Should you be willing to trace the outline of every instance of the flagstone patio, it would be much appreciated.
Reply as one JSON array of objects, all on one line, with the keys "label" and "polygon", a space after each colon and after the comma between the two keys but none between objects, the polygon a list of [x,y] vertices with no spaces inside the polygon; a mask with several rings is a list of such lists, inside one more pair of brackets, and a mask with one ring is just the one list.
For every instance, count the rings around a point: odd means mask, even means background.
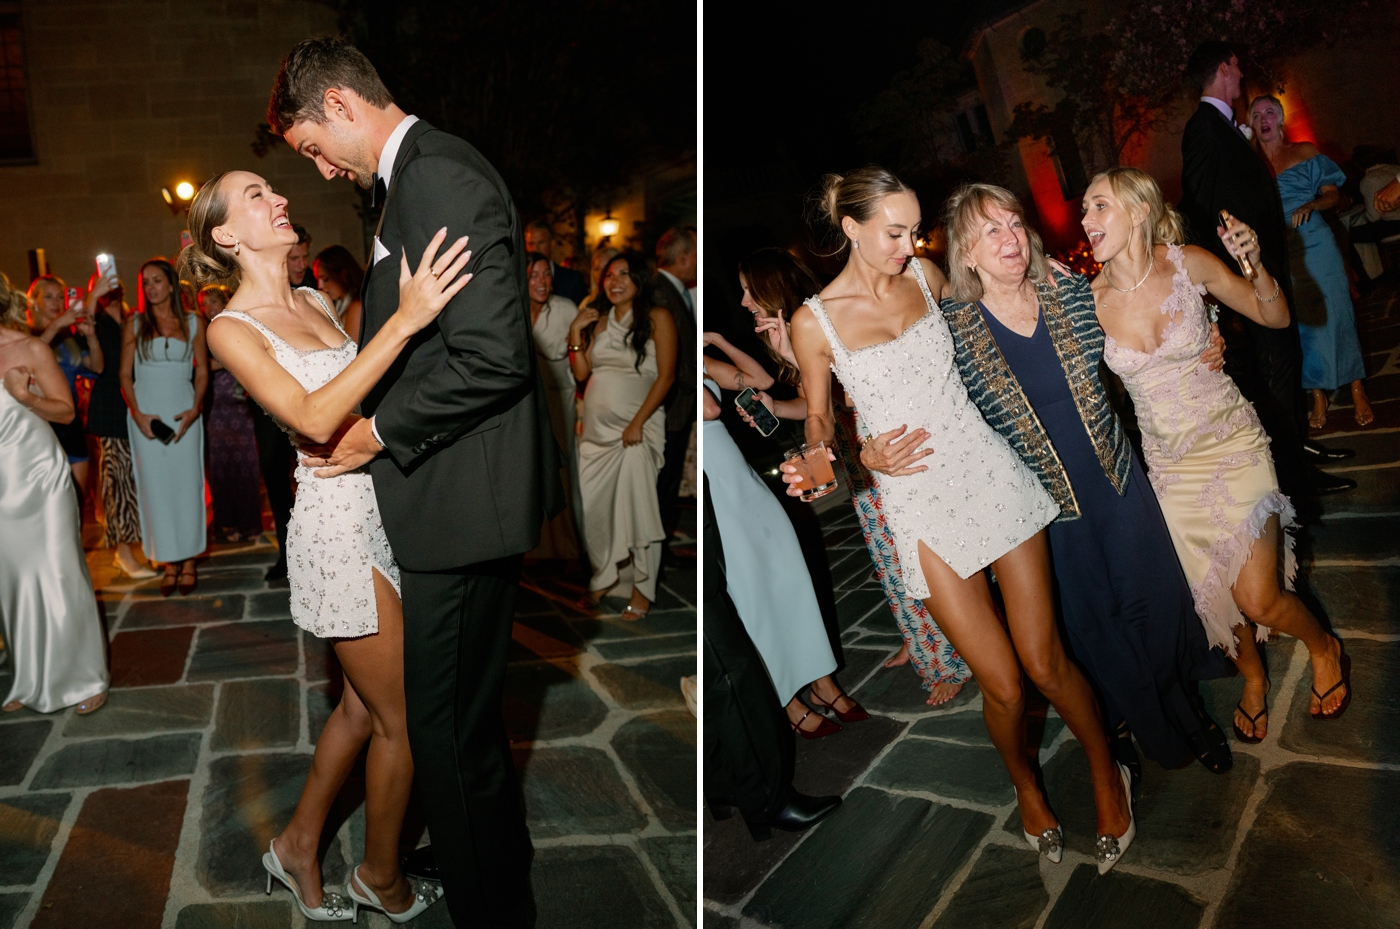
[{"label": "flagstone patio", "polygon": [[[304,925],[287,891],[279,886],[267,897],[260,856],[295,806],[318,735],[339,696],[340,670],[328,646],[291,622],[286,584],[267,585],[262,576],[275,554],[271,545],[213,546],[195,595],[162,599],[155,583],[115,580],[109,551],[92,551],[90,561],[111,640],[112,688],[107,705],[90,716],[21,712],[0,715],[0,928],[161,927],[168,929],[268,929]],[[694,560],[666,572],[654,611],[639,623],[622,622],[615,613],[584,614],[570,606],[580,591],[560,577],[529,568],[518,599],[505,712],[523,785],[536,854],[532,876],[541,927],[690,927],[696,913],[696,724],[683,704],[678,681],[697,667]],[[347,785],[325,839],[323,870],[327,885],[341,884],[363,850],[363,771]],[[439,904],[413,923],[424,928],[451,926],[446,907]],[[421,814],[410,811],[409,836],[423,833]],[[381,914],[369,913],[363,926],[390,926]],[[0,669],[0,692],[9,689],[9,663]]]},{"label": "flagstone patio", "polygon": [[[1257,747],[1232,742],[1235,764],[1228,774],[1215,776],[1198,765],[1170,772],[1147,762],[1136,800],[1139,837],[1113,873],[1098,877],[1092,857],[1094,818],[1087,768],[1080,747],[1051,711],[1034,730],[1049,796],[1065,829],[1065,861],[1054,866],[1025,847],[1011,787],[981,723],[981,697],[972,683],[948,706],[930,710],[910,668],[883,669],[880,664],[900,643],[847,498],[833,493],[822,514],[846,646],[844,685],[875,717],[815,742],[798,741],[796,788],[811,795],[844,794],[843,806],[812,831],[754,843],[738,817],[720,823],[704,814],[704,929],[783,927],[790,929],[1247,929],[1390,929],[1400,924],[1400,583],[1400,301],[1393,283],[1378,289],[1358,311],[1376,423],[1357,431],[1349,404],[1333,408],[1324,439],[1358,452],[1333,470],[1359,480],[1358,490],[1324,499],[1322,524],[1310,528],[1300,552],[1303,591],[1344,639],[1352,659],[1356,698],[1341,721],[1316,723],[1306,714],[1311,677],[1305,649],[1279,635],[1266,646],[1272,689],[1269,734]],[[1243,683],[1234,677],[1204,687],[1215,718],[1227,726]]]}]

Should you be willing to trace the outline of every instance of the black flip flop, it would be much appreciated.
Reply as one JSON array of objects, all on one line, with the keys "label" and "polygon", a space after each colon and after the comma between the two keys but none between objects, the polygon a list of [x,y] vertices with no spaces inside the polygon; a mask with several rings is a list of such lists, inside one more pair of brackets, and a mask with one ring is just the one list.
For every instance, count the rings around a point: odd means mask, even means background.
[{"label": "black flip flop", "polygon": [[[1319,694],[1315,688],[1311,688],[1313,695],[1317,696],[1320,704],[1339,687],[1346,686],[1346,692],[1340,705],[1333,711],[1329,713],[1309,713],[1315,721],[1330,721],[1340,718],[1350,704],[1352,696],[1352,690],[1350,678],[1351,665],[1350,658],[1346,655],[1343,646],[1341,654],[1341,664],[1342,678],[1325,693]],[[1341,640],[1337,639],[1340,647],[1342,645]]]},{"label": "black flip flop", "polygon": [[[1257,744],[1263,741],[1264,736],[1247,735],[1232,721],[1232,727],[1238,740],[1246,744]],[[1264,708],[1256,714],[1252,716],[1243,708],[1242,703],[1237,704],[1237,709],[1251,722],[1252,728],[1257,729],[1257,722],[1259,718],[1264,716],[1268,713],[1267,699]]]}]

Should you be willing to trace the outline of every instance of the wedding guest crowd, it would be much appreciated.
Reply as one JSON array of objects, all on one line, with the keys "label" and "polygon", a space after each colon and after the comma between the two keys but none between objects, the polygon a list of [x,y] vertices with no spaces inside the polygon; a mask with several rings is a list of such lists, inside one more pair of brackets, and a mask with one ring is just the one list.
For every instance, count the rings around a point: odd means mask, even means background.
[{"label": "wedding guest crowd", "polygon": [[[12,660],[21,668],[8,710],[24,704],[46,712],[76,703],[90,713],[106,698],[105,654],[79,531],[88,482],[89,436],[98,467],[93,472],[104,530],[100,544],[113,550],[115,567],[134,581],[161,576],[160,593],[193,594],[198,585],[197,561],[212,543],[252,543],[263,536],[262,498],[265,490],[277,532],[279,559],[266,573],[270,581],[286,577],[285,538],[293,500],[292,469],[297,451],[231,373],[207,352],[207,323],[224,313],[238,281],[211,283],[198,290],[179,278],[170,261],[154,257],[138,267],[135,309],[128,307],[116,273],[93,273],[85,288],[69,289],[60,277],[45,273],[33,279],[27,294],[3,286],[4,334],[0,334],[7,396],[20,403],[7,428],[19,444],[0,475],[9,487],[22,457],[60,455],[69,475],[66,483],[50,476],[34,484],[35,496],[66,487],[74,515],[56,498],[47,500],[24,519],[41,520],[49,537],[61,537],[54,563],[66,594],[80,571],[85,604],[79,610],[55,600],[54,617],[35,616],[36,630],[55,623],[64,628],[35,635],[30,626],[14,627],[16,598],[29,588],[11,582],[28,562],[0,552],[4,635]],[[546,527],[534,558],[560,559],[591,574],[590,604],[615,588],[624,599],[623,619],[640,619],[657,599],[667,498],[657,491],[667,462],[668,439],[684,461],[687,442],[667,434],[668,411],[682,410],[676,422],[684,424],[684,392],[676,389],[677,315],[693,329],[694,227],[683,227],[662,237],[658,266],[640,254],[600,244],[591,257],[593,281],[552,261],[549,252],[530,252],[525,290],[569,506]],[[288,251],[288,278],[325,294],[352,340],[358,335],[364,270],[351,252],[338,244],[323,249],[309,263],[310,234],[297,226],[298,243]],[[553,249],[552,233],[542,221],[530,227],[530,237],[540,247]],[[76,656],[74,667],[55,666],[54,647]],[[36,346],[46,346],[52,365],[28,359]],[[38,523],[6,538],[37,537]],[[52,441],[35,439],[31,425],[40,423]],[[561,284],[584,301],[583,307],[555,289]]]},{"label": "wedding guest crowd", "polygon": [[[842,257],[841,271],[824,286],[787,251],[760,249],[739,264],[740,288],[766,356],[761,363],[717,332],[705,332],[706,538],[727,555],[706,595],[706,681],[707,800],[717,819],[741,810],[757,839],[771,827],[801,830],[830,811],[791,794],[791,736],[771,725],[775,710],[786,706],[791,727],[812,738],[840,732],[827,718],[799,728],[791,691],[798,661],[824,645],[796,588],[772,603],[753,595],[750,571],[812,589],[779,540],[793,528],[759,523],[773,492],[798,497],[809,479],[789,460],[778,466],[784,488],[764,493],[720,419],[720,388],[749,395],[775,417],[802,421],[807,445],[836,445],[872,559],[905,642],[886,666],[912,660],[926,685],[978,680],[986,729],[1015,788],[1025,842],[1052,863],[1062,860],[1063,832],[1027,749],[1025,678],[1054,706],[1083,749],[1094,788],[1099,873],[1123,860],[1137,834],[1132,794],[1142,776],[1138,750],[1169,770],[1194,759],[1216,774],[1233,766],[1229,741],[1198,693],[1198,682],[1238,671],[1246,685],[1230,724],[1238,742],[1257,743],[1267,735],[1269,680],[1257,645],[1275,628],[1301,641],[1309,654],[1312,719],[1336,720],[1353,700],[1347,648],[1294,593],[1296,508],[1356,485],[1315,466],[1350,453],[1305,438],[1325,422],[1330,393],[1348,386],[1357,425],[1373,421],[1344,262],[1322,213],[1340,205],[1345,175],[1315,145],[1287,140],[1283,105],[1272,95],[1250,104],[1253,145],[1233,121],[1242,77],[1233,47],[1207,42],[1191,58],[1186,75],[1203,98],[1183,137],[1184,195],[1179,214],[1150,175],[1134,168],[1112,168],[1091,179],[1081,205],[1084,240],[1100,269],[1091,280],[1049,260],[1015,193],[988,183],[965,183],[949,196],[939,219],[947,246],[944,268],[918,255],[915,236],[927,226],[913,190],[879,166],[827,177],[814,201],[826,238],[815,250]],[[1100,376],[1105,366],[1125,385],[1143,439],[1139,456]],[[1366,192],[1369,208],[1382,215],[1395,172],[1382,168]],[[861,707],[824,698],[813,683],[811,706],[844,721]],[[772,432],[755,407],[740,408],[734,427]],[[1205,307],[1207,295],[1228,314],[1218,328]],[[796,800],[811,816],[778,813]]]}]

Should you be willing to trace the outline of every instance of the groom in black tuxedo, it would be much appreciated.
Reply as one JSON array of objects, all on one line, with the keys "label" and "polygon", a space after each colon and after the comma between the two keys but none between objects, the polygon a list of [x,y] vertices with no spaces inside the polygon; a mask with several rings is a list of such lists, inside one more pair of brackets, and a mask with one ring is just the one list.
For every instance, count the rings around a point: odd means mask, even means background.
[{"label": "groom in black tuxedo", "polygon": [[293,48],[275,82],[268,123],[328,178],[343,176],[374,190],[383,210],[364,287],[361,344],[367,342],[398,308],[400,254],[416,264],[435,232],[446,226],[448,242],[469,234],[471,282],[450,302],[435,324],[419,333],[362,404],[363,415],[341,433],[325,460],[334,474],[369,464],[386,533],[401,568],[407,720],[419,796],[427,816],[437,865],[453,920],[460,927],[525,927],[533,922],[528,876],[532,851],[503,718],[503,682],[522,555],[537,545],[542,523],[563,508],[554,440],[533,357],[521,226],[503,179],[474,147],[399,110],[366,57],[339,39],[314,38]]},{"label": "groom in black tuxedo", "polygon": [[[1278,188],[1266,163],[1233,120],[1233,102],[1240,96],[1242,75],[1235,49],[1225,42],[1206,42],[1194,51],[1187,65],[1187,80],[1202,93],[1198,109],[1185,126],[1182,141],[1183,163],[1181,213],[1187,222],[1189,241],[1212,252],[1233,270],[1239,267],[1216,232],[1219,211],[1224,210],[1256,230],[1263,262],[1292,306],[1285,218]],[[1308,420],[1301,383],[1301,350],[1296,317],[1294,313],[1285,329],[1269,329],[1241,316],[1242,331],[1225,325],[1227,346],[1226,369],[1255,408],[1268,435],[1281,489],[1297,504],[1314,494],[1344,491],[1356,486],[1354,481],[1317,470],[1309,463],[1304,447]],[[1324,447],[1311,442],[1314,457],[1335,457]]]}]

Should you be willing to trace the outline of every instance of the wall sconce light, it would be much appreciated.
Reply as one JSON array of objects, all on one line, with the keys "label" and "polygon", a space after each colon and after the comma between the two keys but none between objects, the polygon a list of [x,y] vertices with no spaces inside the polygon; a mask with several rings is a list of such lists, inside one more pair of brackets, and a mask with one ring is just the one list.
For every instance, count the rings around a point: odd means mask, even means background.
[{"label": "wall sconce light", "polygon": [[188,208],[189,203],[197,192],[194,186],[189,181],[181,181],[176,184],[173,192],[167,187],[162,187],[160,192],[163,200],[170,209],[173,215],[178,215]]},{"label": "wall sconce light", "polygon": [[610,210],[606,216],[600,223],[600,231],[603,236],[608,237],[618,234],[620,228],[620,224],[618,220],[611,217]]}]

